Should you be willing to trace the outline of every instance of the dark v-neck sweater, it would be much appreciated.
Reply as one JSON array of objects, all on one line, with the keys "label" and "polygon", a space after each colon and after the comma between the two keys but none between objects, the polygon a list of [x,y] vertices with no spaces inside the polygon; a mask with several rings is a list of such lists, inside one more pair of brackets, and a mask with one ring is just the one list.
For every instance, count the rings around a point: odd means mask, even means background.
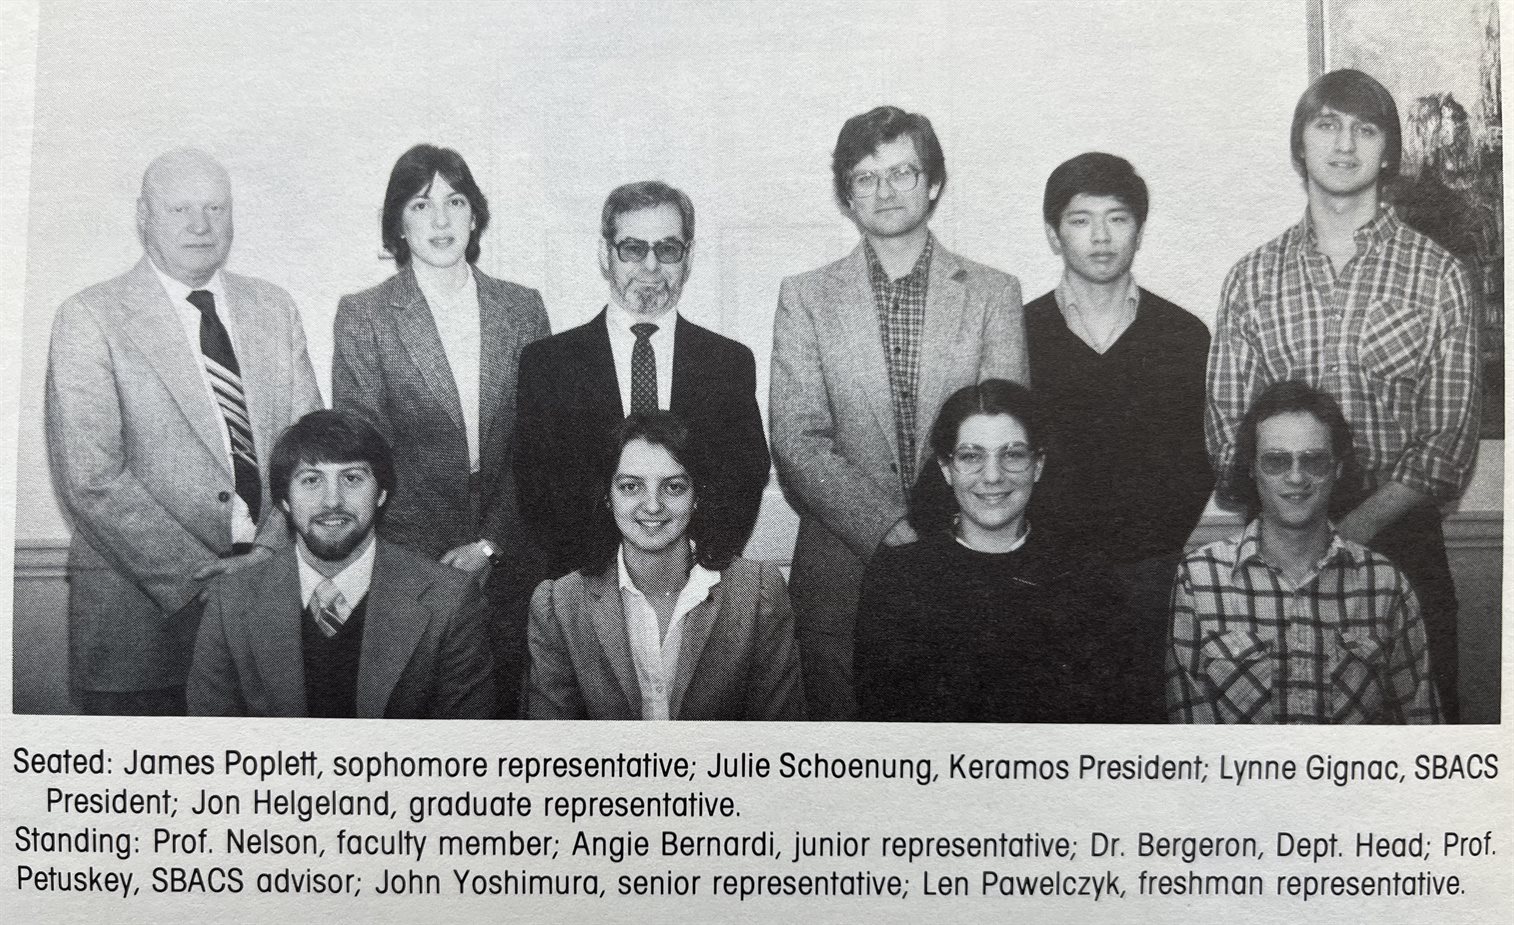
[{"label": "dark v-neck sweater", "polygon": [[1024,306],[1032,385],[1040,399],[1050,438],[1046,466],[1031,509],[1033,522],[1053,525],[1070,543],[1087,543],[1116,563],[1132,563],[1179,552],[1197,524],[1214,482],[1204,442],[1205,372],[1210,336],[1202,321],[1171,303],[1141,288],[1136,318],[1110,349],[1100,355],[1070,331],[1051,292]]},{"label": "dark v-neck sweater", "polygon": [[356,718],[356,694],[368,595],[365,594],[335,635],[329,638],[321,632],[307,608],[302,615],[302,642],[307,708],[308,716]]}]

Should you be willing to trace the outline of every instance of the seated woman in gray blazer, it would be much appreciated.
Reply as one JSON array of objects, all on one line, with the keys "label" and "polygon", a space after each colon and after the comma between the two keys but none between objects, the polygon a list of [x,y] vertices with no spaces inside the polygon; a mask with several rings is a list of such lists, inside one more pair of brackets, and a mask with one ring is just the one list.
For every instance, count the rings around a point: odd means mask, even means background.
[{"label": "seated woman in gray blazer", "polygon": [[673,412],[660,411],[632,414],[616,428],[597,469],[605,494],[595,516],[597,555],[593,565],[537,587],[530,608],[524,714],[530,719],[609,719],[802,720],[804,703],[790,601],[778,566],[738,558],[739,534],[705,513],[719,508],[708,495],[706,451]]}]

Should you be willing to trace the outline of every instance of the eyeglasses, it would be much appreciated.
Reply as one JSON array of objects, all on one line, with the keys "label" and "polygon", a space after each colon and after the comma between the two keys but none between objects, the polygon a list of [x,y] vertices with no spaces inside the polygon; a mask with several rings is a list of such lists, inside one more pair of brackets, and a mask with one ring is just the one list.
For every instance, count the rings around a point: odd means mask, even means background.
[{"label": "eyeglasses", "polygon": [[861,172],[852,175],[849,182],[850,189],[853,196],[863,198],[872,196],[877,192],[880,182],[886,181],[895,192],[907,192],[916,188],[922,172],[921,168],[912,164],[907,163],[894,166],[881,175],[870,171]]},{"label": "eyeglasses", "polygon": [[614,249],[620,262],[627,263],[642,263],[650,251],[660,264],[679,264],[686,256],[688,245],[684,242],[670,237],[654,243],[628,237],[615,244]]},{"label": "eyeglasses", "polygon": [[1302,473],[1312,478],[1325,478],[1335,473],[1336,461],[1331,451],[1308,450],[1297,453],[1278,450],[1268,450],[1257,455],[1257,467],[1264,475],[1276,477],[1285,475],[1291,472],[1296,464]]},{"label": "eyeglasses", "polygon": [[1001,471],[1010,474],[1021,474],[1029,471],[1037,455],[1028,447],[1022,444],[1010,446],[1002,446],[992,453],[981,447],[974,445],[966,445],[958,447],[951,456],[952,467],[960,473],[966,475],[974,475],[983,471],[991,454]]}]

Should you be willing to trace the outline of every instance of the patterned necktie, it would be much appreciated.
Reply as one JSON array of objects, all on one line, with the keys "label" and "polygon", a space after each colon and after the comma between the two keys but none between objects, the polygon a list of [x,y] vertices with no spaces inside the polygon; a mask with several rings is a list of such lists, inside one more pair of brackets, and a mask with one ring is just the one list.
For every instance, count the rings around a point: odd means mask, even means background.
[{"label": "patterned necktie", "polygon": [[326,638],[332,638],[341,628],[350,614],[346,612],[346,602],[344,596],[331,580],[327,578],[322,580],[315,589],[311,597],[310,608],[316,625]]},{"label": "patterned necktie", "polygon": [[214,295],[207,290],[193,290],[186,299],[201,312],[200,347],[205,368],[209,374],[215,396],[226,424],[230,440],[236,491],[247,506],[251,520],[256,523],[260,514],[261,488],[252,430],[238,363],[227,330],[217,316]]},{"label": "patterned necktie", "polygon": [[631,413],[637,413],[654,411],[658,409],[656,358],[649,338],[659,329],[657,325],[643,322],[631,325],[631,331],[636,337],[631,356]]}]

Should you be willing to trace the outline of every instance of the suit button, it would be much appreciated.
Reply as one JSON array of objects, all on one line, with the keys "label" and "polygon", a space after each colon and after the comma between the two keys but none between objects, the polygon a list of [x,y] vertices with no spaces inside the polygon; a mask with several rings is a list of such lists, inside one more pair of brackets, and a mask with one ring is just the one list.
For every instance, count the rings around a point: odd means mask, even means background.
[{"label": "suit button", "polygon": [[217,494],[218,501],[224,503],[229,501],[231,497],[231,493],[227,491],[222,491]]},{"label": "suit button", "polygon": [[898,463],[891,463],[890,466],[891,471],[896,474],[898,473]]}]

